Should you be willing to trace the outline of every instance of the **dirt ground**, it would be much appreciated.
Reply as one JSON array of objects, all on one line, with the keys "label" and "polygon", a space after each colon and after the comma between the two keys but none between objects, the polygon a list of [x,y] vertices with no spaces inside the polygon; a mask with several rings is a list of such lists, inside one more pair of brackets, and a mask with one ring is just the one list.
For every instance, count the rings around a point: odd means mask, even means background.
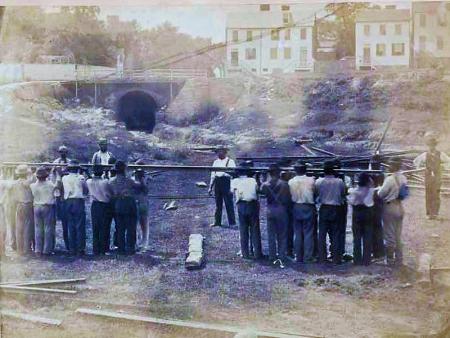
[{"label": "dirt ground", "polygon": [[[214,201],[206,196],[206,189],[194,186],[197,181],[209,182],[206,172],[166,172],[152,180],[150,195],[194,195],[202,198],[178,201],[178,210],[166,211],[162,208],[166,200],[151,199],[151,246],[148,252],[130,257],[109,256],[98,258],[89,255],[78,259],[68,258],[62,251],[61,226],[57,225],[57,255],[49,259],[9,257],[1,261],[1,281],[87,277],[87,282],[70,287],[78,291],[74,296],[1,294],[1,308],[64,320],[60,328],[47,327],[18,320],[2,317],[1,333],[2,337],[157,337],[222,337],[233,336],[220,333],[101,319],[79,315],[74,312],[79,307],[119,311],[126,313],[230,325],[246,328],[330,337],[401,337],[424,336],[439,332],[446,323],[450,309],[448,287],[450,277],[443,272],[436,275],[433,289],[418,286],[414,271],[419,254],[426,252],[432,254],[433,266],[446,267],[450,251],[450,235],[448,225],[450,220],[449,199],[443,198],[441,219],[433,221],[425,220],[424,197],[420,191],[415,191],[406,203],[406,217],[404,222],[405,268],[396,271],[378,263],[368,267],[354,267],[350,262],[340,266],[289,264],[284,271],[265,262],[244,261],[236,255],[239,250],[238,231],[230,228],[209,228],[213,219]],[[6,95],[0,102],[0,112],[5,119],[1,130],[2,160],[32,159],[37,154],[50,155],[56,144],[69,135],[83,140],[83,152],[91,151],[97,136],[94,122],[90,122],[91,115],[72,121],[65,120],[63,125],[49,119],[47,112],[53,101],[25,100],[10,102]],[[293,131],[286,124],[301,123],[301,114],[283,113],[289,123],[271,115],[273,102],[260,103],[257,99],[242,97],[248,107],[242,116],[250,127],[247,131],[240,116],[226,115],[222,117],[229,133],[219,134],[219,127],[211,128],[210,133],[202,132],[199,144],[211,138],[214,132],[225,140],[238,139],[237,146],[242,152],[249,140],[253,141],[251,150],[262,156],[283,150],[283,154],[294,154],[298,152],[289,140],[295,133],[300,134],[302,130]],[[102,135],[116,129],[117,140],[126,139],[126,148],[113,151],[136,152],[137,156],[153,146],[163,147],[155,136],[130,133],[109,122],[101,126]],[[205,237],[206,264],[202,270],[187,271],[183,265],[190,233],[202,233]],[[212,156],[191,153],[184,163],[211,164]],[[267,254],[267,231],[263,204],[261,218],[263,249]],[[395,145],[404,147],[413,143],[402,144],[396,132],[387,139]],[[382,120],[368,124],[378,136],[383,127]],[[347,238],[347,252],[351,253],[351,230],[349,222]],[[91,228],[88,223],[88,253],[91,252]],[[157,159],[154,155],[152,163],[167,163],[168,159]],[[179,135],[189,131],[180,128],[173,131]],[[327,125],[328,130],[338,128],[336,123]],[[190,140],[195,140],[195,131],[190,130]],[[10,106],[15,108],[11,111],[4,110]],[[345,134],[344,125],[340,131]]]}]

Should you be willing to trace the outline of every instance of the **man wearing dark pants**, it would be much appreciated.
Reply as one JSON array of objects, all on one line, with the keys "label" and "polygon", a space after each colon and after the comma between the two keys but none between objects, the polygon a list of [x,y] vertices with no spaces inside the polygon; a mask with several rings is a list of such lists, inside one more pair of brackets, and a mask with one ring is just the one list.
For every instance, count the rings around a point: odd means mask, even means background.
[{"label": "man wearing dark pants", "polygon": [[[215,218],[215,222],[210,226],[222,226],[222,216],[223,204],[225,203],[229,227],[233,227],[236,225],[232,194],[230,190],[230,184],[231,178],[229,174],[224,172],[219,171],[217,172],[212,172],[208,194],[212,194],[214,188],[214,192],[216,205]],[[236,168],[235,161],[227,157],[227,148],[222,146],[216,149],[218,158],[213,163],[213,167],[223,167]]]},{"label": "man wearing dark pants", "polygon": [[320,204],[319,217],[319,233],[318,246],[319,262],[325,263],[327,259],[326,239],[327,233],[331,243],[331,252],[333,257],[333,261],[336,265],[341,263],[342,257],[339,247],[341,213],[341,209],[345,195],[345,186],[343,181],[335,176],[334,163],[330,161],[326,161],[324,164],[324,177],[317,180],[315,184]]},{"label": "man wearing dark pants", "polygon": [[267,198],[267,224],[269,251],[269,258],[273,263],[274,265],[279,264],[281,268],[284,268],[284,264],[286,260],[287,245],[288,207],[291,202],[291,197],[288,184],[280,179],[280,169],[278,165],[271,165],[269,168],[270,179],[261,186],[261,191]]},{"label": "man wearing dark pants", "polygon": [[307,168],[305,164],[301,162],[297,162],[293,167],[297,175],[288,182],[293,203],[294,233],[294,244],[295,260],[298,262],[302,262],[309,263],[313,262],[314,236],[313,237],[314,223],[314,217],[316,216],[315,197],[315,178],[306,176],[306,172]]},{"label": "man wearing dark pants", "polygon": [[94,173],[94,177],[86,181],[87,185],[92,202],[91,207],[91,217],[93,236],[93,251],[94,255],[104,255],[107,251],[107,247],[109,247],[109,237],[108,214],[110,206],[110,201],[112,193],[108,180],[103,178],[102,177],[104,171],[102,165],[94,165],[93,171]]},{"label": "man wearing dark pants", "polygon": [[[257,226],[258,208],[257,192],[258,188],[256,180],[250,176],[250,171],[246,169],[239,169],[236,173],[240,176],[231,181],[231,189],[235,194],[239,220],[241,252],[244,259],[250,259],[250,247],[253,247],[254,255],[256,259],[262,259],[261,240],[261,236],[259,226]],[[240,165],[242,167],[249,167],[251,163],[246,162]]]},{"label": "man wearing dark pants", "polygon": [[65,206],[65,211],[67,219],[69,243],[69,253],[72,255],[84,255],[86,244],[86,233],[85,224],[86,220],[85,209],[85,202],[84,198],[88,192],[85,180],[83,176],[79,174],[80,167],[77,161],[73,160],[69,162],[67,169],[69,174],[62,178],[62,183],[64,192]]},{"label": "man wearing dark pants", "polygon": [[371,260],[373,237],[373,226],[374,216],[373,212],[374,208],[374,188],[370,176],[366,173],[361,173],[358,178],[358,184],[357,188],[350,188],[349,193],[348,200],[351,205],[353,210],[352,217],[353,243],[353,260],[355,265],[361,265],[359,264],[370,265]]},{"label": "man wearing dark pants", "polygon": [[[69,250],[68,228],[67,223],[67,219],[65,211],[65,205],[63,196],[56,196],[56,215],[58,219],[60,219],[63,232],[63,238],[66,250]],[[67,157],[68,153],[68,148],[62,144],[58,149],[60,156],[52,162],[58,164],[66,164],[70,162],[70,159]],[[66,167],[60,166],[62,167],[55,167],[52,174],[52,180],[60,179],[62,176],[67,175],[67,171]]]},{"label": "man wearing dark pants", "polygon": [[110,183],[114,200],[114,211],[116,223],[117,235],[118,253],[122,255],[127,254],[134,254],[136,249],[136,237],[137,215],[137,209],[135,196],[142,189],[146,187],[142,181],[138,183],[126,176],[126,164],[122,161],[117,161],[115,165],[116,176],[110,180]]}]

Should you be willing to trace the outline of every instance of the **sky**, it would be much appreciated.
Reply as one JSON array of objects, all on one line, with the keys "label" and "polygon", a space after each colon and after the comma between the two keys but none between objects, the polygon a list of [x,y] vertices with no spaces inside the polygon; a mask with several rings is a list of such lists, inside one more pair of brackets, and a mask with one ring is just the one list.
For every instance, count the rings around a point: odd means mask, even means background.
[{"label": "sky", "polygon": [[[105,20],[108,15],[118,15],[122,21],[130,21],[135,20],[141,28],[153,28],[167,21],[175,26],[179,27],[180,32],[186,33],[195,37],[211,38],[214,43],[225,41],[226,18],[228,13],[238,11],[258,11],[259,5],[234,5],[236,4],[229,5],[225,2],[217,5],[202,4],[186,5],[162,5],[158,4],[142,6],[144,5],[108,6],[100,5],[100,18]],[[308,15],[316,13],[318,18],[325,14],[324,7],[327,2],[294,3],[291,1],[285,1],[290,4],[292,9],[299,12],[307,11]],[[394,4],[399,8],[410,8],[410,1],[389,2],[375,2],[382,5]],[[230,1],[227,3],[236,3],[236,1]]]}]

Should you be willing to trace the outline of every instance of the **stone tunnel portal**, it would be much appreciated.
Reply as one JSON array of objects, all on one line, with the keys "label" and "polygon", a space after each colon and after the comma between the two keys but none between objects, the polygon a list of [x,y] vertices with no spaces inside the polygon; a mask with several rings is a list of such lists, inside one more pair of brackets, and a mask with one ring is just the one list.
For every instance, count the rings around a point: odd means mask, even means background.
[{"label": "stone tunnel portal", "polygon": [[128,130],[138,130],[152,132],[155,126],[156,120],[155,116],[158,108],[157,104],[153,97],[144,91],[137,90],[129,92],[122,96],[119,100],[117,114],[118,120],[124,122]]}]

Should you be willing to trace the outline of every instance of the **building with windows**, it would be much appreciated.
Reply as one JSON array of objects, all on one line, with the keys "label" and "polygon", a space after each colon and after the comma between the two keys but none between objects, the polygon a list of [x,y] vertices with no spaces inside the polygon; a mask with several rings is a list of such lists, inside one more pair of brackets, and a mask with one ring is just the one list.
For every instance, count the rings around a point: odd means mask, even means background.
[{"label": "building with windows", "polygon": [[371,69],[387,67],[409,67],[410,63],[410,11],[391,8],[383,9],[369,9],[361,11],[356,15],[355,35],[356,39],[355,54],[356,69]]},{"label": "building with windows", "polygon": [[309,14],[295,13],[289,5],[283,5],[261,4],[257,10],[250,12],[241,12],[229,13],[227,17],[226,33],[227,51],[227,75],[243,72],[249,72],[259,75],[275,73],[290,73],[298,71],[313,71],[314,67],[313,52],[313,33],[314,17]]},{"label": "building with windows", "polygon": [[412,19],[413,41],[413,47],[414,65],[419,67],[424,66],[430,61],[430,57],[439,59],[445,64],[450,65],[450,2],[426,1],[428,2],[412,2]]}]

